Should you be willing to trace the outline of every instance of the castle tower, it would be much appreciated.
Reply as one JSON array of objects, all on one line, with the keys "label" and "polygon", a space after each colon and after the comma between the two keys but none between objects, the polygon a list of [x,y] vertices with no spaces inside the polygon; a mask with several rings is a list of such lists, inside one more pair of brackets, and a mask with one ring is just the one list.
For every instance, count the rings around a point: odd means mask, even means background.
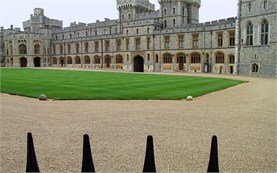
[{"label": "castle tower", "polygon": [[132,20],[136,20],[137,16],[141,13],[152,12],[150,11],[155,11],[155,5],[150,3],[149,0],[117,0],[117,8],[119,12],[120,28],[121,32],[122,30],[121,25],[123,24],[121,23],[127,22]]},{"label": "castle tower", "polygon": [[199,22],[199,9],[201,5],[201,0],[159,0],[160,8],[160,15],[163,21],[163,28],[166,29],[177,28],[182,26],[183,25],[197,23]]}]

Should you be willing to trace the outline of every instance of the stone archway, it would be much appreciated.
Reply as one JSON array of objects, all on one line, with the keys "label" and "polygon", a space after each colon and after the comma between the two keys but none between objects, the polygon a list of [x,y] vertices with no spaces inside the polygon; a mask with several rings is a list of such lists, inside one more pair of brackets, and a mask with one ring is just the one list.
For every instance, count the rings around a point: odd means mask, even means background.
[{"label": "stone archway", "polygon": [[40,67],[41,65],[40,61],[41,61],[39,57],[35,57],[37,58],[34,58],[34,66],[36,67]]},{"label": "stone archway", "polygon": [[134,72],[144,72],[144,61],[143,57],[139,56],[135,56],[137,57],[134,57]]},{"label": "stone archway", "polygon": [[20,67],[27,67],[27,58],[23,57],[21,58],[20,59]]}]

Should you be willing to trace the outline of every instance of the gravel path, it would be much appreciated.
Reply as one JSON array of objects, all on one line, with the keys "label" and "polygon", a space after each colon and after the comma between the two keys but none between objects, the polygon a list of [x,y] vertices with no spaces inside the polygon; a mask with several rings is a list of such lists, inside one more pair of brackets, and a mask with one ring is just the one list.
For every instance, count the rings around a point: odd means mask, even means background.
[{"label": "gravel path", "polygon": [[[197,98],[192,103],[184,100],[176,101],[55,101],[40,102],[36,99],[0,94],[1,102],[1,137],[0,144],[1,168],[0,172],[24,172],[26,164],[26,144],[27,132],[32,132],[39,166],[42,172],[81,172],[83,134],[89,134],[92,150],[95,168],[97,172],[141,172],[145,155],[146,138],[150,133],[154,138],[156,166],[158,172],[206,172],[208,163],[212,135],[218,135],[219,155],[219,166],[221,172],[276,172],[277,159],[276,128],[276,83],[276,79],[266,79],[231,76],[224,77],[241,79],[250,81],[238,86]],[[217,75],[209,75],[207,76],[220,77]],[[203,74],[188,74],[202,76]],[[176,75],[185,75],[181,72]]]}]

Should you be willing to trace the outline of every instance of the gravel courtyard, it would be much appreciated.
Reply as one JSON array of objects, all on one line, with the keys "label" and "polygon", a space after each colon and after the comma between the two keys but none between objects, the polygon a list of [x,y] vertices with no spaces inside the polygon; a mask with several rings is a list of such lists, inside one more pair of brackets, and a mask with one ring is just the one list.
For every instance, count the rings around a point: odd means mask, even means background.
[{"label": "gravel courtyard", "polygon": [[[250,82],[197,98],[190,103],[184,100],[176,101],[52,101],[41,102],[36,99],[0,94],[1,132],[0,148],[1,166],[0,172],[24,172],[26,165],[26,147],[27,133],[32,131],[38,162],[41,172],[81,172],[83,134],[89,134],[92,151],[96,172],[141,172],[143,167],[147,135],[153,135],[155,151],[156,167],[158,172],[203,172],[207,170],[212,135],[218,135],[219,167],[221,172],[276,172],[277,158],[276,129],[277,85],[276,79],[268,79],[233,76],[219,76],[229,78],[246,80]],[[188,74],[202,76],[205,74]],[[182,73],[176,75],[188,75]],[[214,77],[219,75],[208,75]]]}]

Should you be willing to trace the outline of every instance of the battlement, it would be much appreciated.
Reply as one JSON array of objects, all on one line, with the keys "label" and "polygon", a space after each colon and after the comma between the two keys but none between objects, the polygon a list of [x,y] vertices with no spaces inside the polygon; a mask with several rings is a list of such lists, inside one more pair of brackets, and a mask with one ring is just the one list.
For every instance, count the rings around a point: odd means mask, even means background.
[{"label": "battlement", "polygon": [[[201,0],[179,0],[190,4],[194,4],[199,6],[200,8],[201,4]],[[170,2],[173,0],[159,0],[158,2],[161,4],[163,2]]]},{"label": "battlement", "polygon": [[150,3],[149,0],[117,0],[117,9],[123,8],[127,8],[131,6],[140,6],[150,10],[155,11],[155,5]]}]

